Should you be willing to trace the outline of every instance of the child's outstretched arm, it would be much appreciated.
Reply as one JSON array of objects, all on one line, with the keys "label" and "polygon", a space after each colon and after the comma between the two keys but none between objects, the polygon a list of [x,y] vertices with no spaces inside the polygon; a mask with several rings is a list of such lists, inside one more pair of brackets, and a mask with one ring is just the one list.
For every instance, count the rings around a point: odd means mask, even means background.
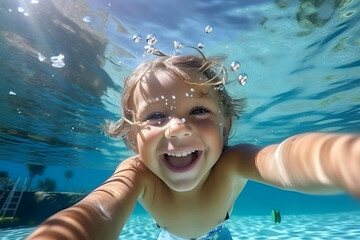
[{"label": "child's outstretched arm", "polygon": [[[278,145],[271,145],[261,149],[251,146],[245,147],[240,145],[236,147],[237,151],[240,155],[241,160],[238,169],[244,177],[280,187],[280,188],[291,189],[311,193],[329,193],[344,190],[356,197],[360,198],[360,135],[315,133],[310,133],[293,136],[289,138]],[[244,150],[245,148],[253,150]]]},{"label": "child's outstretched arm", "polygon": [[112,176],[80,202],[52,216],[39,226],[27,239],[28,240],[89,240],[97,239],[101,240],[114,239],[118,239],[119,234],[130,215],[134,207],[138,197],[143,193],[143,184],[139,175],[141,175],[141,166],[136,159],[129,159],[120,164]]}]

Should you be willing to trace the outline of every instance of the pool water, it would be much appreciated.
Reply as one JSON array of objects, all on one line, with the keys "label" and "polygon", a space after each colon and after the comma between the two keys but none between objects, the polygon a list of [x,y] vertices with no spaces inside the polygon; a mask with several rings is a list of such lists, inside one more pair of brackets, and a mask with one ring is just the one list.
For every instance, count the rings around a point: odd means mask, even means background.
[{"label": "pool water", "polygon": [[[100,129],[105,120],[116,120],[120,117],[119,100],[122,90],[122,81],[139,63],[155,57],[145,51],[147,34],[156,35],[156,48],[169,55],[195,53],[189,48],[178,49],[180,45],[205,46],[201,49],[206,56],[223,54],[228,57],[224,65],[230,75],[227,87],[234,96],[247,98],[248,104],[245,114],[234,122],[234,134],[228,143],[233,144],[241,142],[263,146],[278,142],[294,134],[313,131],[360,134],[360,0],[256,0],[234,1],[201,0],[197,1],[89,0],[62,1],[56,0],[0,0],[0,171],[7,174],[10,181],[29,178],[28,163],[45,166],[44,173],[34,175],[28,189],[38,191],[45,180],[55,183],[53,191],[87,193],[102,183],[122,160],[134,154],[118,139],[111,139]],[[249,183],[236,202],[231,218],[227,223],[235,239],[360,239],[360,202],[347,194],[321,197],[283,191],[256,183]],[[156,239],[159,231],[142,208],[136,208],[119,239]],[[0,229],[0,239],[23,239],[33,228]],[[270,209],[281,209],[284,218],[279,225],[271,222]],[[239,62],[239,70],[231,69],[231,62]],[[239,75],[248,75],[247,82],[239,81]]]},{"label": "pool water", "polygon": [[[342,212],[344,213],[324,214],[290,215],[283,215],[281,223],[274,223],[270,216],[234,216],[226,222],[226,226],[229,228],[234,240],[253,239],[259,240],[282,239],[337,239],[341,240],[348,239],[360,239],[360,212]],[[128,240],[140,240],[138,239],[156,240],[160,231],[156,226],[153,220],[148,215],[137,215],[130,218],[123,230],[119,239]],[[35,228],[18,228],[14,229],[8,229],[0,231],[0,240],[17,240],[24,239]]]}]

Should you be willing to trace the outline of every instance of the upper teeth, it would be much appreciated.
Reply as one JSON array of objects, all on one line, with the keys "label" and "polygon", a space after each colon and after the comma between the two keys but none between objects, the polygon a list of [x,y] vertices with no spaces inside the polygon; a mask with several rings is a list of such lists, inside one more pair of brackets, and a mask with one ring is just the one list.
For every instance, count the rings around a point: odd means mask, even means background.
[{"label": "upper teeth", "polygon": [[186,151],[188,152],[182,152],[172,153],[168,153],[166,154],[170,156],[183,157],[193,153],[194,152],[196,151]]}]

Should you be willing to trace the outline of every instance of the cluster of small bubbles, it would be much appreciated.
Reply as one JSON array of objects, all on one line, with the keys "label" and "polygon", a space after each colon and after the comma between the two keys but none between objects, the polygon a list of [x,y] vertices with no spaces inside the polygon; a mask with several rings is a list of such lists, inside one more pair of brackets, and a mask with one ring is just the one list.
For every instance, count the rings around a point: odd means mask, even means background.
[{"label": "cluster of small bubbles", "polygon": [[176,51],[177,49],[177,51],[181,49],[183,46],[183,44],[182,43],[178,41],[174,41],[174,47]]},{"label": "cluster of small bubbles", "polygon": [[38,53],[38,58],[40,62],[42,62],[47,58],[45,56],[40,53]]},{"label": "cluster of small bubbles", "polygon": [[209,34],[213,31],[213,27],[211,25],[207,25],[209,26],[206,26],[205,31],[205,33]]},{"label": "cluster of small bubbles", "polygon": [[83,19],[84,22],[89,23],[91,22],[91,17],[89,16],[85,16]]},{"label": "cluster of small bubbles", "polygon": [[203,49],[205,45],[203,44],[205,43],[198,43],[198,47],[199,49]]},{"label": "cluster of small bubbles", "polygon": [[148,45],[153,45],[158,42],[156,35],[152,34],[148,34],[146,40]]},{"label": "cluster of small bubbles", "polygon": [[240,62],[238,61],[233,61],[231,64],[231,70],[233,71],[235,71],[239,70],[240,66]]},{"label": "cluster of small bubbles", "polygon": [[142,36],[137,34],[136,33],[133,37],[133,41],[136,43],[137,43],[141,42],[142,38]]},{"label": "cluster of small bubbles", "polygon": [[238,77],[238,82],[243,86],[247,83],[248,77],[246,73],[241,73]]},{"label": "cluster of small bubbles", "polygon": [[51,64],[52,62],[51,66],[57,68],[63,68],[65,65],[64,59],[65,57],[64,55],[60,53],[58,56],[53,56],[50,58]]},{"label": "cluster of small bubbles", "polygon": [[150,54],[154,53],[155,49],[152,45],[145,45],[144,48],[146,53]]}]

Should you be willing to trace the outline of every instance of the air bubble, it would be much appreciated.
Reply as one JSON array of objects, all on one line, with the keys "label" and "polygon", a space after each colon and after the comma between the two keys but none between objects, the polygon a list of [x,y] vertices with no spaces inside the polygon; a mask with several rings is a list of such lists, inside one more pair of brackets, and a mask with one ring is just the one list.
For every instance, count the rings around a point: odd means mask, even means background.
[{"label": "air bubble", "polygon": [[151,45],[145,45],[144,48],[146,53],[151,54],[153,54],[155,52],[155,48]]},{"label": "air bubble", "polygon": [[23,12],[25,11],[23,7],[19,7],[17,8],[18,12],[24,13]]},{"label": "air bubble", "polygon": [[205,33],[209,34],[213,31],[213,27],[211,25],[207,25],[209,26],[206,26],[205,31]]},{"label": "air bubble", "polygon": [[191,88],[190,91],[193,92],[195,91],[194,88]]},{"label": "air bubble", "polygon": [[204,43],[198,43],[198,47],[199,49],[203,49],[204,47]]},{"label": "air bubble", "polygon": [[58,56],[52,56],[50,59],[51,63],[52,62],[51,66],[57,68],[63,68],[65,65],[64,61],[63,61],[65,57],[63,54],[59,54]]},{"label": "air bubble", "polygon": [[89,23],[91,22],[91,17],[89,16],[85,16],[83,19],[84,22]]},{"label": "air bubble", "polygon": [[174,96],[173,94],[172,99],[174,99],[175,101],[176,97],[175,94]]},{"label": "air bubble", "polygon": [[183,118],[180,120],[184,123],[187,121],[185,120],[187,119]]},{"label": "air bubble", "polygon": [[9,94],[10,95],[16,96],[17,95],[14,91],[10,91]]},{"label": "air bubble", "polygon": [[233,61],[231,64],[231,70],[233,71],[237,71],[240,67],[240,62],[238,61]]},{"label": "air bubble", "polygon": [[65,57],[63,54],[59,54],[58,56],[52,56],[50,59],[51,62],[55,62],[63,60]]},{"label": "air bubble", "polygon": [[246,73],[241,73],[238,77],[238,82],[243,86],[247,83],[248,77]]},{"label": "air bubble", "polygon": [[147,43],[150,45],[155,45],[153,44],[157,43],[157,39],[156,35],[152,34],[148,34],[147,37]]},{"label": "air bubble", "polygon": [[42,62],[47,58],[45,56],[40,53],[38,53],[38,58],[40,62]]},{"label": "air bubble", "polygon": [[137,34],[136,33],[133,37],[133,41],[136,43],[138,43],[142,40],[142,36]]},{"label": "air bubble", "polygon": [[184,45],[180,42],[176,41],[174,41],[174,46],[175,50],[180,50],[183,46]]}]

